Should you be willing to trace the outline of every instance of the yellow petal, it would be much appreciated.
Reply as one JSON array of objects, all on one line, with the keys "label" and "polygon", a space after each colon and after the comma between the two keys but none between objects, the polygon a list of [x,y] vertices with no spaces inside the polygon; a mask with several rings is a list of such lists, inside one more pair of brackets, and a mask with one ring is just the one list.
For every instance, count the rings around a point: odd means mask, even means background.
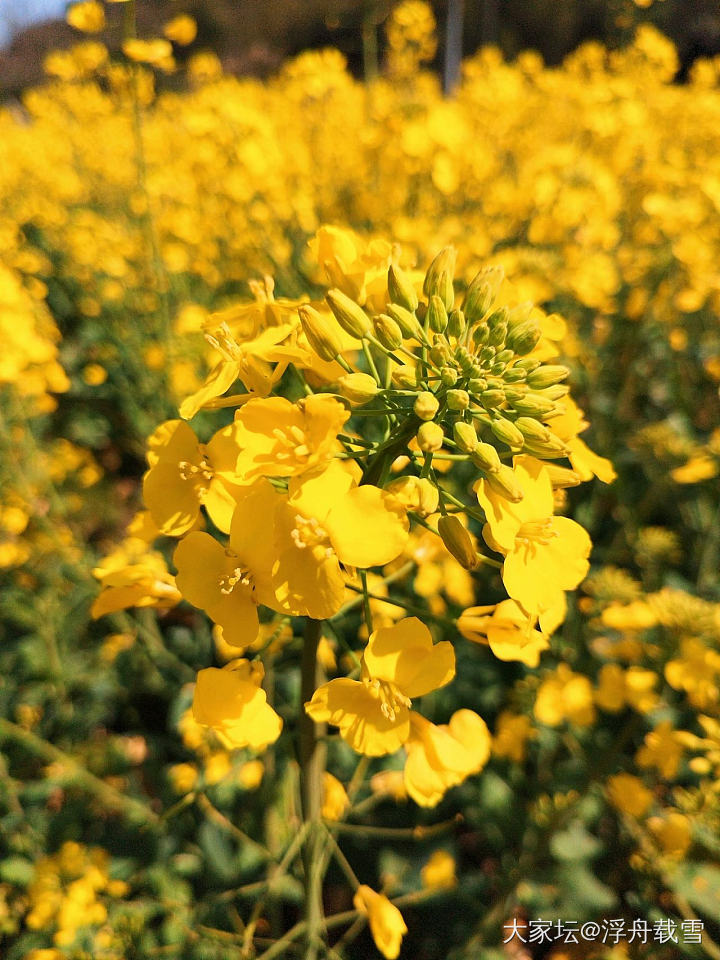
[{"label": "yellow petal", "polygon": [[339,727],[341,736],[356,752],[371,756],[379,756],[395,752],[407,739],[410,729],[408,708],[398,707],[392,720],[382,712],[380,700],[372,695],[367,684],[341,677],[331,681],[316,690],[312,700],[305,704],[306,712],[317,722],[327,722]]},{"label": "yellow petal", "polygon": [[395,497],[370,484],[351,489],[329,512],[325,524],[339,559],[345,565],[364,568],[389,563],[401,553],[408,539],[409,523],[403,507]]},{"label": "yellow petal", "polygon": [[353,902],[358,911],[367,914],[369,921],[371,933],[376,946],[382,955],[388,960],[395,960],[399,956],[402,938],[407,931],[407,927],[399,910],[383,895],[377,893],[365,885],[360,885],[355,894]]},{"label": "yellow petal", "polygon": [[450,682],[455,674],[455,655],[451,642],[443,641],[434,646],[429,629],[416,617],[407,618],[392,626],[380,628],[371,635],[363,655],[363,660],[370,677],[393,683],[407,696],[411,698],[422,696]]},{"label": "yellow petal", "polygon": [[222,396],[238,378],[239,366],[237,361],[221,360],[211,371],[201,388],[183,401],[179,408],[180,416],[186,420],[193,418],[204,405],[217,397]]}]

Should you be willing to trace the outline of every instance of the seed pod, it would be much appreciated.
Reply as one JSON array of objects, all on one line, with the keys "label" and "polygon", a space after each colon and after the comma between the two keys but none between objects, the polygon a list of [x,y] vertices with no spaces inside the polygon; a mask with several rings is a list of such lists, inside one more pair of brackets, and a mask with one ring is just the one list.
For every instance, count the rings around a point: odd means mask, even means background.
[{"label": "seed pod", "polygon": [[391,301],[403,307],[409,311],[414,312],[418,305],[418,297],[414,285],[406,273],[397,266],[392,263],[388,270],[388,291]]},{"label": "seed pod", "polygon": [[456,255],[454,247],[446,247],[437,254],[428,268],[423,285],[423,291],[429,299],[434,296],[439,296],[448,312],[453,309],[454,303],[454,290],[453,283]]},{"label": "seed pod", "polygon": [[364,338],[372,329],[371,321],[363,309],[358,304],[339,289],[331,289],[326,295],[326,300],[341,327],[350,335],[358,339]]},{"label": "seed pod", "polygon": [[438,532],[446,548],[459,563],[467,570],[475,569],[478,564],[477,552],[469,533],[456,515],[447,515],[441,517],[438,523]]},{"label": "seed pod", "polygon": [[502,417],[496,417],[491,421],[490,428],[497,438],[511,447],[518,448],[522,448],[524,441],[524,437],[520,430],[510,421]]},{"label": "seed pod", "polygon": [[448,318],[447,333],[450,336],[456,339],[462,336],[466,327],[466,322],[464,314],[462,310],[456,309],[451,312]]},{"label": "seed pod", "polygon": [[378,391],[378,385],[374,378],[368,374],[359,372],[341,376],[338,380],[338,392],[352,403],[360,405],[366,403],[374,397]]},{"label": "seed pod", "polygon": [[448,408],[454,411],[464,411],[469,405],[470,397],[467,391],[460,389],[452,389],[447,391],[446,397]]},{"label": "seed pod", "polygon": [[409,339],[422,339],[422,329],[416,316],[404,307],[395,303],[390,303],[387,308],[387,312],[392,319],[396,322],[400,329],[404,338]]},{"label": "seed pod", "polygon": [[413,408],[414,414],[423,420],[428,421],[433,419],[439,408],[439,403],[435,395],[429,391],[423,391],[416,397]]},{"label": "seed pod", "polygon": [[332,321],[307,304],[303,304],[297,308],[303,330],[312,350],[323,360],[332,361],[340,354],[342,347],[340,332]]},{"label": "seed pod", "polygon": [[444,332],[448,323],[448,314],[442,299],[438,295],[433,295],[430,299],[428,307],[427,318],[427,322],[430,330],[439,334]]},{"label": "seed pod", "polygon": [[502,465],[496,448],[490,444],[483,442],[479,442],[471,454],[471,459],[474,464],[486,473],[497,473],[500,469]]},{"label": "seed pod", "polygon": [[422,424],[417,433],[417,442],[421,451],[426,452],[434,452],[440,450],[442,446],[444,438],[444,434],[441,426],[435,422],[429,421]]},{"label": "seed pod", "polygon": [[385,314],[381,314],[373,317],[373,327],[376,338],[383,346],[390,350],[394,350],[401,346],[403,338],[401,329],[395,320]]},{"label": "seed pod", "polygon": [[497,472],[493,473],[488,473],[485,480],[492,490],[504,498],[516,503],[523,499],[523,492],[515,476],[513,471],[509,466],[502,464]]},{"label": "seed pod", "polygon": [[479,443],[474,424],[461,421],[457,421],[453,427],[453,436],[459,450],[463,453],[471,454]]},{"label": "seed pod", "polygon": [[568,377],[570,372],[567,367],[560,365],[543,365],[528,374],[527,379],[528,385],[533,389],[543,389],[560,383]]},{"label": "seed pod", "polygon": [[471,323],[481,319],[491,307],[504,277],[504,271],[502,267],[495,266],[482,268],[472,280],[467,288],[463,310]]}]

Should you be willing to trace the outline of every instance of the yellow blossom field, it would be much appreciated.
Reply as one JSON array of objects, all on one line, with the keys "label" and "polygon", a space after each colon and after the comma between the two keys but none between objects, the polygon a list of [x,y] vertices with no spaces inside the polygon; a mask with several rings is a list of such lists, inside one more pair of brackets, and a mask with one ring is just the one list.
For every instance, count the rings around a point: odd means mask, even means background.
[{"label": "yellow blossom field", "polygon": [[214,52],[194,49],[196,21],[180,8],[158,36],[137,35],[134,0],[125,0],[122,49],[116,56],[101,40],[112,2],[77,0],[65,14],[78,42],[45,58],[47,81],[0,107],[0,579],[0,956],[5,960],[373,960],[719,960],[720,926],[720,59],[697,59],[683,84],[674,43],[640,17],[629,45],[584,44],[552,68],[531,50],[509,60],[490,46],[463,61],[460,83],[448,96],[431,64],[439,43],[432,8],[422,0],[386,4],[381,70],[360,80],[334,48],[305,51],[267,80],[229,75]]}]

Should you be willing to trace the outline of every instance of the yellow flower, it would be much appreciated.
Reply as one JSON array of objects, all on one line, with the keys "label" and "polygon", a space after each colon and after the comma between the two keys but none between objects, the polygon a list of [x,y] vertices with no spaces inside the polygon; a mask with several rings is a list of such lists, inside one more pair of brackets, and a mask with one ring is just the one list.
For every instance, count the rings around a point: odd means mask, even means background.
[{"label": "yellow flower", "polygon": [[684,751],[682,735],[674,730],[670,721],[663,721],[645,736],[643,745],[638,751],[635,758],[639,767],[644,768],[655,767],[663,778],[671,781],[677,774]]},{"label": "yellow flower", "polygon": [[243,489],[237,482],[235,464],[239,451],[233,424],[218,431],[207,444],[200,444],[192,429],[181,420],[171,420],[159,425],[148,440],[148,460],[150,467],[143,480],[143,498],[152,518],[161,533],[170,536],[180,536],[196,525],[202,504],[218,528],[224,532],[229,532],[233,512],[238,497],[242,495]]},{"label": "yellow flower", "polygon": [[192,706],[193,714],[198,723],[211,727],[225,747],[230,750],[246,747],[260,751],[278,739],[282,728],[282,720],[269,705],[265,693],[260,686],[264,673],[261,663],[244,660],[236,660],[221,669],[207,668],[198,673]]},{"label": "yellow flower", "polygon": [[448,683],[455,675],[455,655],[451,644],[447,640],[434,645],[429,629],[417,618],[405,618],[394,626],[380,628],[371,635],[363,655],[362,682],[340,677],[322,685],[304,707],[315,722],[328,722],[339,727],[341,736],[359,753],[376,756],[394,752],[407,740],[410,733],[410,714],[411,698],[422,696]]},{"label": "yellow flower", "polygon": [[128,59],[153,65],[160,65],[172,59],[172,46],[168,40],[160,38],[146,40],[134,38],[123,40],[122,49]]},{"label": "yellow flower", "polygon": [[604,710],[611,712],[620,712],[626,705],[643,713],[649,713],[657,704],[658,696],[654,689],[658,679],[655,672],[636,667],[625,670],[616,664],[604,664],[599,675],[598,689],[595,695],[595,702]]},{"label": "yellow flower", "polygon": [[641,817],[648,811],[653,799],[653,794],[643,783],[640,779],[632,775],[623,772],[609,778],[607,782],[608,796],[611,802],[617,809],[634,817]]},{"label": "yellow flower", "polygon": [[227,549],[207,533],[194,531],[181,540],[174,554],[174,562],[178,569],[177,584],[184,598],[207,613],[214,622],[222,627],[224,640],[231,645],[243,647],[252,643],[258,635],[259,625],[257,606],[262,603],[273,607],[275,600],[271,577],[274,562],[272,538],[268,534],[268,517],[272,517],[278,496],[267,481],[262,481],[249,490],[247,497],[236,506],[230,530],[229,544]]},{"label": "yellow flower", "polygon": [[388,960],[395,960],[399,956],[402,938],[407,932],[407,927],[399,910],[385,896],[374,891],[369,886],[360,885],[355,894],[353,902],[356,909],[360,912],[368,916],[372,937],[380,953]]},{"label": "yellow flower", "polygon": [[564,441],[568,449],[568,457],[574,471],[582,481],[590,480],[594,476],[606,483],[612,483],[617,476],[611,461],[594,453],[577,435],[587,429],[590,424],[585,420],[582,412],[570,397],[564,397],[563,402],[565,412],[552,419],[552,429],[554,434]]},{"label": "yellow flower", "polygon": [[344,787],[342,783],[335,777],[326,771],[323,778],[323,792],[322,817],[329,820],[339,820],[349,806],[350,802]]},{"label": "yellow flower", "polygon": [[440,890],[451,889],[457,885],[456,868],[455,859],[447,851],[440,849],[434,852],[421,870],[422,886],[427,889]]},{"label": "yellow flower", "polygon": [[718,463],[716,459],[706,454],[702,453],[693,457],[684,465],[676,468],[669,473],[671,477],[677,484],[691,484],[698,483],[717,476],[719,468]]},{"label": "yellow flower", "polygon": [[589,567],[588,558],[592,545],[586,531],[577,523],[567,518],[553,516],[553,492],[549,474],[541,462],[531,457],[515,457],[513,473],[523,492],[523,498],[515,504],[497,493],[483,477],[475,484],[478,500],[485,513],[487,522],[483,530],[484,539],[493,549],[506,554],[502,575],[507,592],[530,614],[537,615],[558,602],[558,595],[577,586],[585,576]]},{"label": "yellow flower", "polygon": [[261,476],[296,476],[312,468],[326,463],[333,455],[337,447],[337,434],[350,416],[349,412],[336,398],[321,394],[308,397],[294,404],[282,397],[250,400],[236,415],[234,426],[235,434],[240,450],[236,466],[237,473],[247,481]]},{"label": "yellow flower", "polygon": [[[494,655],[505,661],[517,660],[530,667],[538,667],[540,653],[549,647],[548,637],[534,626],[532,618],[528,617],[516,601],[510,599],[491,607],[477,607],[469,608],[463,612],[457,622],[458,629],[463,636],[472,641],[482,643],[485,637]],[[492,610],[492,616],[487,615]]]},{"label": "yellow flower", "polygon": [[197,782],[198,776],[198,770],[193,764],[187,763],[180,763],[172,766],[168,769],[168,774],[173,787],[176,793],[183,794],[189,793],[194,787]]},{"label": "yellow flower", "polygon": [[91,608],[91,616],[95,618],[127,608],[152,606],[163,609],[175,606],[182,598],[161,554],[148,549],[147,543],[139,539],[129,538],[112,554],[104,558],[93,572],[93,576],[100,581],[102,589]]},{"label": "yellow flower", "polygon": [[548,726],[558,726],[566,720],[579,726],[588,726],[593,723],[595,716],[592,685],[587,677],[573,673],[566,663],[561,663],[557,668],[541,685],[537,694],[534,710],[535,718]]},{"label": "yellow flower", "polygon": [[522,763],[525,757],[527,741],[536,736],[536,732],[533,728],[531,719],[525,715],[516,715],[504,710],[499,716],[497,720],[496,732],[492,744],[492,751],[495,755],[507,758],[517,763]]},{"label": "yellow flower", "polygon": [[655,626],[658,622],[657,614],[647,603],[637,600],[627,604],[614,603],[604,609],[601,615],[602,623],[606,626],[619,631],[644,630]]},{"label": "yellow flower", "polygon": [[163,33],[167,39],[179,45],[184,46],[191,44],[197,36],[197,25],[195,20],[191,16],[181,14],[166,23],[163,29]]},{"label": "yellow flower", "polygon": [[692,825],[688,817],[675,810],[665,810],[662,816],[648,818],[647,826],[656,839],[664,854],[674,860],[682,859],[690,846],[692,839]]},{"label": "yellow flower", "polygon": [[480,771],[488,761],[491,750],[491,738],[485,722],[472,710],[462,709],[455,712],[447,725],[436,726],[415,712],[410,713],[411,731],[406,744],[407,758],[404,774],[405,785],[408,793],[419,805],[427,807],[437,806],[448,789],[464,781],[467,777]]},{"label": "yellow flower", "polygon": [[69,8],[66,15],[66,23],[78,30],[88,33],[96,33],[102,31],[105,26],[105,16],[102,4],[96,0],[82,0]]},{"label": "yellow flower", "polygon": [[343,601],[345,590],[344,567],[369,567],[388,563],[400,554],[408,538],[408,520],[400,503],[388,493],[372,485],[357,486],[361,471],[353,461],[332,460],[325,469],[318,469],[290,479],[289,498],[278,505],[275,517],[275,540],[276,560],[274,574],[277,609],[294,614],[324,619],[336,613]]}]

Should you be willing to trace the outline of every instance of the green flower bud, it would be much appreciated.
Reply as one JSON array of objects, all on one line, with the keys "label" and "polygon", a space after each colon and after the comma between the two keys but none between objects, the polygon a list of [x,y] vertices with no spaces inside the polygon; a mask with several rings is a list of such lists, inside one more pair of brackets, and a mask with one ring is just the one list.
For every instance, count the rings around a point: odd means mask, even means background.
[{"label": "green flower bud", "polygon": [[507,364],[514,359],[515,355],[513,351],[508,349],[504,349],[497,353],[496,358],[496,362],[501,362],[506,365]]},{"label": "green flower bud", "polygon": [[471,454],[471,459],[474,464],[486,473],[497,473],[500,469],[502,465],[496,448],[490,444],[483,442],[479,442]]},{"label": "green flower bud", "polygon": [[516,366],[506,369],[503,374],[503,380],[507,383],[513,384],[516,383],[524,382],[527,375],[527,371]]},{"label": "green flower bud", "polygon": [[372,399],[377,393],[379,388],[377,383],[373,377],[366,373],[358,372],[341,376],[338,380],[338,392],[353,404],[362,405]]},{"label": "green flower bud", "polygon": [[528,373],[527,380],[528,385],[533,389],[543,389],[560,383],[568,377],[570,372],[567,367],[560,365],[542,365],[532,372]]},{"label": "green flower bud", "polygon": [[529,357],[525,357],[516,361],[515,366],[517,368],[523,369],[529,373],[541,366],[541,361]]},{"label": "green flower bud", "polygon": [[403,307],[413,313],[417,308],[419,300],[414,285],[406,273],[397,266],[392,263],[388,270],[388,291],[391,301]]},{"label": "green flower bud", "polygon": [[483,323],[476,326],[472,329],[471,336],[472,341],[478,346],[487,343],[489,335],[489,329],[486,323]]},{"label": "green flower bud", "polygon": [[495,326],[490,328],[489,332],[488,341],[489,344],[496,347],[502,347],[505,343],[508,329],[507,325],[503,323],[500,323]]},{"label": "green flower bud", "polygon": [[464,314],[462,310],[456,309],[450,313],[448,320],[447,331],[448,335],[456,339],[462,336],[466,327],[466,323]]},{"label": "green flower bud", "polygon": [[428,307],[427,318],[427,323],[430,330],[436,333],[443,333],[447,327],[448,321],[448,315],[442,299],[438,295],[433,295],[430,299]]},{"label": "green flower bud", "polygon": [[323,360],[332,361],[341,353],[342,345],[340,332],[335,323],[312,307],[306,304],[298,306],[298,312],[304,333],[312,350]]},{"label": "green flower bud", "polygon": [[494,360],[496,354],[495,347],[490,345],[488,345],[481,348],[478,355],[479,362],[485,365],[491,364]]},{"label": "green flower bud", "polygon": [[468,286],[465,297],[464,308],[465,313],[471,323],[480,320],[492,306],[504,276],[504,268],[497,266],[482,268]]},{"label": "green flower bud", "polygon": [[526,440],[545,441],[551,434],[550,430],[537,420],[529,417],[521,416],[516,419],[515,425]]},{"label": "green flower bud", "polygon": [[417,433],[417,442],[421,451],[426,452],[435,452],[441,449],[444,438],[444,434],[441,426],[435,422],[429,421],[422,424]]},{"label": "green flower bud", "polygon": [[494,389],[487,389],[482,392],[478,398],[481,404],[487,409],[491,409],[499,407],[505,401],[505,395],[502,390]]},{"label": "green flower bud", "polygon": [[463,453],[471,454],[479,443],[475,427],[472,423],[468,423],[461,421],[457,421],[453,427],[453,436],[459,450]]},{"label": "green flower bud", "polygon": [[439,408],[439,403],[435,395],[429,391],[420,392],[414,402],[413,410],[416,416],[423,420],[428,421],[432,420],[436,414]]},{"label": "green flower bud", "polygon": [[331,289],[326,295],[326,300],[341,327],[351,336],[361,339],[371,332],[372,328],[371,321],[363,309],[358,304],[339,289]]},{"label": "green flower bud", "polygon": [[541,337],[541,332],[537,323],[533,319],[528,319],[509,327],[505,340],[507,347],[511,349],[517,354],[521,356],[529,353],[534,349]]},{"label": "green flower bud", "polygon": [[440,518],[438,522],[438,532],[446,548],[457,561],[467,570],[471,570],[477,567],[478,563],[477,553],[471,536],[460,520],[456,515],[448,515]]},{"label": "green flower bud", "polygon": [[428,268],[423,285],[423,291],[429,299],[435,296],[439,296],[448,312],[453,309],[454,303],[454,290],[453,283],[456,255],[454,247],[446,247],[437,254]]},{"label": "green flower bud", "polygon": [[446,343],[442,342],[436,342],[431,348],[429,352],[429,358],[436,366],[441,367],[447,364],[450,359],[450,352]]},{"label": "green flower bud", "polygon": [[471,379],[468,383],[468,390],[472,395],[477,396],[483,393],[487,388],[487,381],[483,378],[477,377]]},{"label": "green flower bud", "polygon": [[521,431],[510,421],[502,417],[496,417],[491,422],[490,426],[492,431],[497,438],[512,448],[522,448],[524,441],[524,437]]},{"label": "green flower bud", "polygon": [[523,384],[516,384],[504,387],[504,394],[508,403],[513,403],[517,399],[521,399],[527,394],[527,387]]},{"label": "green flower bud", "polygon": [[403,306],[395,303],[390,303],[387,308],[387,312],[392,319],[396,322],[400,329],[404,338],[409,339],[422,339],[422,329],[417,317]]},{"label": "green flower bud", "polygon": [[487,474],[485,479],[489,486],[497,493],[512,502],[520,502],[523,498],[523,492],[515,476],[513,471],[509,466],[502,464],[497,472]]},{"label": "green flower bud", "polygon": [[555,408],[555,404],[552,400],[533,394],[528,393],[524,396],[513,401],[513,406],[519,415],[525,415],[537,418],[543,418],[554,412]]},{"label": "green flower bud", "polygon": [[504,372],[506,365],[505,363],[496,361],[490,368],[490,374],[497,376],[501,376]]},{"label": "green flower bud", "polygon": [[447,387],[452,387],[457,383],[458,377],[458,373],[456,369],[450,366],[446,366],[441,369],[440,375],[442,384]]},{"label": "green flower bud", "polygon": [[555,384],[555,385],[548,387],[543,390],[541,395],[547,399],[555,401],[560,400],[570,393],[570,387],[564,384]]},{"label": "green flower bud", "polygon": [[448,408],[454,411],[464,411],[469,405],[470,397],[467,391],[460,389],[452,389],[447,391],[446,397]]},{"label": "green flower bud", "polygon": [[381,314],[373,317],[373,327],[376,338],[383,346],[390,350],[394,350],[401,346],[403,338],[401,329],[395,320],[385,314]]}]

